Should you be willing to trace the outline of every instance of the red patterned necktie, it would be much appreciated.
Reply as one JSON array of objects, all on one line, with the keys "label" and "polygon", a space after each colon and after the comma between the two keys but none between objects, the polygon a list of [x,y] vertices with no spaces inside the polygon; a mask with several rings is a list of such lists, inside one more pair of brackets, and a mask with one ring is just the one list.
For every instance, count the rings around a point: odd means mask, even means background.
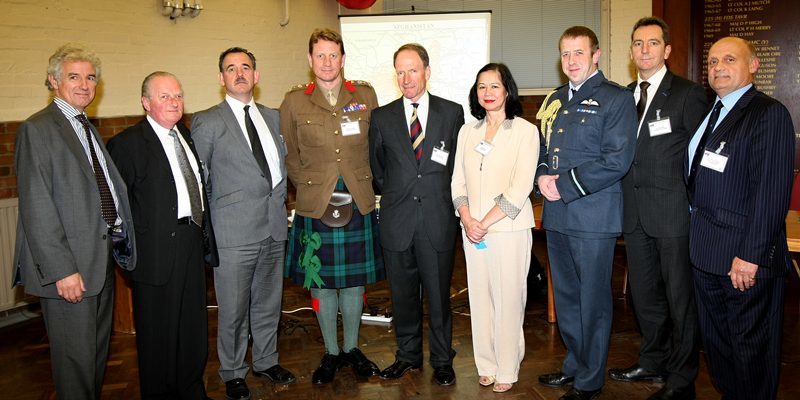
[{"label": "red patterned necktie", "polygon": [[421,124],[418,118],[417,111],[419,104],[417,103],[412,103],[413,109],[411,118],[410,131],[410,137],[412,144],[412,148],[415,154],[416,159],[418,162],[421,158],[423,149],[422,144],[425,136],[422,130]]}]

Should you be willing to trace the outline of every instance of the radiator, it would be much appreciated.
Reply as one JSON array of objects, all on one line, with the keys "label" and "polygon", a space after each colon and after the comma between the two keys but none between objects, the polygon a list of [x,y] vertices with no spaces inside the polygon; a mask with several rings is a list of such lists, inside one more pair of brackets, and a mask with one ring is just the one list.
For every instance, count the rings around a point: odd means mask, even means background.
[{"label": "radiator", "polygon": [[14,250],[16,237],[16,226],[18,215],[18,198],[12,198],[10,199],[0,199],[0,311],[5,311],[28,303],[36,299],[26,295],[22,287],[18,287],[12,288],[14,267],[13,264]]}]

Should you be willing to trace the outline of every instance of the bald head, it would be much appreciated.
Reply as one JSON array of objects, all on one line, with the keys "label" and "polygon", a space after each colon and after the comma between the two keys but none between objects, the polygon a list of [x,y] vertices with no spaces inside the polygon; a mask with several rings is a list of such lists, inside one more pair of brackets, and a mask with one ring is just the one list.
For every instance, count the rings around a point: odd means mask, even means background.
[{"label": "bald head", "polygon": [[707,72],[709,85],[717,94],[721,98],[753,82],[754,77],[759,65],[754,46],[746,40],[736,37],[725,37],[714,43],[710,49],[708,55]]}]

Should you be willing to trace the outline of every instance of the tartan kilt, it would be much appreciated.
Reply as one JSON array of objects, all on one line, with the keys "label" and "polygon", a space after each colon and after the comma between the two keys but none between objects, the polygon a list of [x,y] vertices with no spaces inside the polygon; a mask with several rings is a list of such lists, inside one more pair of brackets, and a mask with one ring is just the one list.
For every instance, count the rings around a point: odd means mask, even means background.
[{"label": "tartan kilt", "polygon": [[[299,259],[304,250],[301,240],[301,232],[308,234],[319,233],[321,240],[321,246],[314,254],[318,256],[322,265],[319,274],[325,289],[343,288],[368,285],[386,278],[381,248],[378,235],[377,219],[374,211],[362,216],[353,202],[354,211],[351,221],[341,228],[332,228],[325,225],[320,220],[295,214],[289,238],[285,266],[285,277],[291,277],[296,284],[303,285],[305,278],[304,269],[300,266]],[[310,287],[318,287],[313,282]]]}]

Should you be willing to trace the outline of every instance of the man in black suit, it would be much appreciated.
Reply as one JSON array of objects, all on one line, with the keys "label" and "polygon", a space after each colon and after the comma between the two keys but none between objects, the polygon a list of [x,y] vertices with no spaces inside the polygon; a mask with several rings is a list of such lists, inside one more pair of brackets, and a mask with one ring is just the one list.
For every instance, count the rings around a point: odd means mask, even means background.
[{"label": "man in black suit", "polygon": [[631,57],[637,67],[638,79],[630,84],[640,114],[636,152],[632,166],[623,180],[623,224],[633,305],[642,334],[639,361],[629,368],[609,370],[609,378],[622,381],[665,380],[666,384],[649,399],[695,399],[694,380],[698,372],[697,317],[692,281],[692,270],[689,258],[689,204],[683,174],[684,155],[690,134],[701,120],[708,103],[702,86],[672,74],[664,64],[671,51],[668,25],[657,17],[647,17],[639,20],[634,26],[631,37]]},{"label": "man in black suit", "polygon": [[795,144],[793,124],[788,110],[778,101],[755,89],[752,83],[759,64],[753,45],[741,38],[727,37],[714,43],[708,53],[708,82],[717,95],[712,110],[697,128],[690,142],[687,155],[688,179],[691,206],[690,239],[690,256],[694,267],[694,276],[699,322],[712,380],[725,399],[775,399],[777,392],[781,351],[785,276],[790,264],[786,238],[785,220],[791,192]]},{"label": "man in black suit", "polygon": [[52,103],[23,122],[17,130],[15,161],[19,194],[19,211],[14,262],[16,275],[15,284],[24,284],[26,293],[39,297],[50,346],[52,370],[57,395],[60,400],[91,400],[100,398],[111,335],[117,233],[127,233],[131,253],[118,261],[123,268],[132,269],[136,266],[135,238],[126,188],[97,131],[88,120],[85,111],[94,98],[101,73],[100,59],[91,51],[77,44],[65,44],[49,58],[46,85],[54,94]]},{"label": "man in black suit", "polygon": [[398,379],[408,370],[421,368],[423,362],[422,339],[422,288],[428,297],[430,362],[434,369],[434,380],[441,385],[452,385],[456,378],[451,364],[455,353],[452,349],[452,326],[449,294],[457,223],[450,195],[450,187],[457,134],[464,122],[463,108],[459,104],[428,94],[426,85],[431,73],[427,51],[420,44],[402,45],[394,54],[394,64],[403,97],[372,111],[369,133],[371,166],[375,183],[381,192],[380,233],[391,292],[398,349],[395,362],[379,374],[384,379]]},{"label": "man in black suit", "polygon": [[208,346],[204,254],[212,265],[216,265],[216,250],[205,196],[202,168],[187,129],[179,123],[183,115],[183,91],[176,77],[168,72],[154,72],[146,77],[142,85],[141,100],[147,117],[110,140],[108,148],[127,186],[135,228],[139,238],[137,246],[141,267],[131,273],[141,393],[141,399],[179,398],[184,399],[206,399],[203,378]]}]

